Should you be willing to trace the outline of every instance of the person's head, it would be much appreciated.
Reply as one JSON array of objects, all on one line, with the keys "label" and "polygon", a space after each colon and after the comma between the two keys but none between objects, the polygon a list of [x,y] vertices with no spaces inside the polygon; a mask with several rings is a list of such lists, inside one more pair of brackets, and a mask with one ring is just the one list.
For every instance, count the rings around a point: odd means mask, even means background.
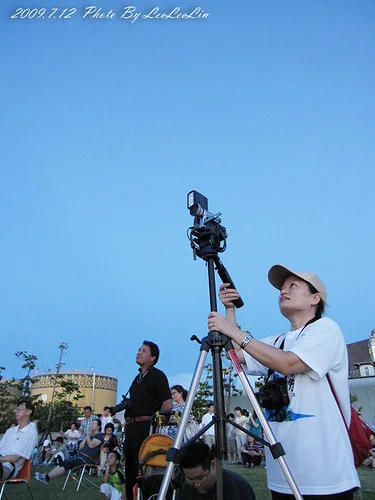
[{"label": "person's head", "polygon": [[101,423],[100,419],[95,418],[92,422],[90,426],[90,430],[94,430],[93,431],[98,433],[101,432]]},{"label": "person's head", "polygon": [[280,312],[290,320],[290,316],[297,312],[310,313],[312,319],[317,319],[321,318],[325,308],[327,299],[327,293],[325,285],[317,275],[307,271],[296,272],[280,265],[274,265],[269,271],[268,278],[271,284],[275,287],[280,290],[279,303]]},{"label": "person's head", "polygon": [[112,451],[108,451],[106,459],[106,463],[111,467],[115,467],[117,468],[120,462],[121,458],[120,454],[116,451],[114,450],[110,450]]},{"label": "person's head", "polygon": [[76,426],[76,422],[72,422],[71,425],[71,430],[76,430],[77,424]]},{"label": "person's head", "polygon": [[59,436],[55,439],[55,444],[59,446],[62,446],[64,442],[63,438]]},{"label": "person's head", "polygon": [[178,404],[182,404],[186,400],[188,392],[186,389],[185,389],[180,385],[175,385],[171,387],[171,389],[172,399]]},{"label": "person's head", "polygon": [[371,446],[375,446],[375,436],[372,434],[370,434],[369,439]]},{"label": "person's head", "polygon": [[196,441],[182,448],[180,456],[179,462],[184,472],[186,482],[194,487],[199,493],[204,495],[209,493],[216,484],[216,471],[215,460],[212,452],[208,445],[200,441]]},{"label": "person's head", "polygon": [[253,436],[248,435],[247,438],[248,444],[253,445],[255,442],[255,440]]},{"label": "person's head", "polygon": [[90,418],[92,414],[92,410],[91,406],[85,406],[84,409],[84,415],[86,419],[89,419]]},{"label": "person's head", "polygon": [[211,402],[210,401],[208,408],[208,412],[211,414],[213,414],[215,410],[214,404]]},{"label": "person's head", "polygon": [[249,413],[247,409],[242,409],[242,414],[247,417],[249,417]]},{"label": "person's head", "polygon": [[101,449],[103,453],[108,454],[111,450],[112,452],[112,445],[109,443],[105,443],[103,444]]},{"label": "person's head", "polygon": [[112,435],[114,431],[114,424],[112,423],[108,423],[105,425],[104,432],[104,433],[108,435]]},{"label": "person's head", "polygon": [[45,448],[49,448],[51,447],[51,443],[49,439],[45,439],[43,442],[43,447]]},{"label": "person's head", "polygon": [[136,359],[136,363],[142,368],[147,368],[156,364],[159,358],[160,352],[158,346],[154,343],[150,341],[145,340],[142,345],[139,349],[137,353]]},{"label": "person's head", "polygon": [[32,418],[33,414],[34,414],[35,408],[33,404],[30,400],[26,399],[21,399],[17,402],[15,410],[15,417],[18,425],[19,424],[24,424],[29,423]]},{"label": "person's head", "polygon": [[241,416],[242,414],[242,408],[241,408],[238,406],[234,408],[235,413],[237,416]]},{"label": "person's head", "polygon": [[229,413],[228,416],[229,419],[232,420],[235,418],[235,417],[233,413]]},{"label": "person's head", "polygon": [[110,416],[110,408],[109,406],[105,406],[103,410],[103,414],[102,415],[106,417]]}]

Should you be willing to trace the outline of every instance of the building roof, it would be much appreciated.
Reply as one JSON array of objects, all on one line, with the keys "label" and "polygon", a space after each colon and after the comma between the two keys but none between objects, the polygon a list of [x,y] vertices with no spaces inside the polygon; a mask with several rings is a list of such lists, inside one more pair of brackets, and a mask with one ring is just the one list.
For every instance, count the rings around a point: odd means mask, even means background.
[{"label": "building roof", "polygon": [[368,349],[368,339],[356,342],[347,345],[348,356],[349,360],[349,378],[355,378],[361,376],[359,368],[359,365],[364,364],[371,364],[371,361]]}]

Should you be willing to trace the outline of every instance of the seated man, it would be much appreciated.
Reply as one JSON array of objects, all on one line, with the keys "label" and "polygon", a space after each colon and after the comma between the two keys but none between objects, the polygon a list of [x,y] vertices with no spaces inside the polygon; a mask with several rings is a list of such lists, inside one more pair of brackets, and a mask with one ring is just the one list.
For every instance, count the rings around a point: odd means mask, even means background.
[{"label": "seated man", "polygon": [[256,465],[260,465],[262,459],[263,453],[263,445],[255,440],[253,436],[248,436],[247,440],[248,442],[241,449],[242,461],[245,466],[252,468]]},{"label": "seated man", "polygon": [[0,442],[0,479],[3,480],[16,477],[23,466],[25,459],[30,459],[33,451],[38,441],[38,435],[36,425],[30,421],[34,412],[34,407],[30,400],[20,400],[17,404],[15,411],[16,420],[18,425],[9,428],[4,435]]},{"label": "seated man", "polygon": [[96,419],[92,421],[90,429],[80,445],[76,457],[65,459],[62,463],[51,470],[48,474],[44,474],[37,472],[35,474],[35,479],[45,484],[49,483],[50,479],[63,475],[68,470],[81,465],[90,464],[88,465],[95,464],[94,465],[99,463],[100,450],[104,440],[103,434],[100,432],[101,428],[101,423],[99,419]]},{"label": "seated man", "polygon": [[[179,462],[183,469],[185,480],[179,496],[179,500],[189,500],[193,499],[216,500],[216,463],[213,454],[208,445],[198,441],[196,441],[185,447],[181,451]],[[223,500],[255,500],[255,495],[250,485],[243,477],[236,473],[223,468]]]},{"label": "seated man", "polygon": [[47,465],[54,463],[58,465],[62,465],[60,464],[69,457],[69,452],[67,447],[64,443],[64,439],[60,436],[55,439],[55,444],[51,451],[50,457],[47,461]]}]

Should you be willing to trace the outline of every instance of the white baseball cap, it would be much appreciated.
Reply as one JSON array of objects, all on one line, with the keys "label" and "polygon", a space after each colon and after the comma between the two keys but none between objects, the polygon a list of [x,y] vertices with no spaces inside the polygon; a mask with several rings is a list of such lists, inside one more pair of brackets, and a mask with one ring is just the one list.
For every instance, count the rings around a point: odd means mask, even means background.
[{"label": "white baseball cap", "polygon": [[327,297],[327,293],[325,285],[317,275],[313,273],[305,271],[300,271],[296,272],[285,267],[281,265],[275,265],[271,267],[268,273],[268,279],[271,284],[276,288],[280,290],[282,287],[286,279],[291,276],[296,276],[300,278],[313,286],[317,290],[321,297],[322,301],[326,304]]}]

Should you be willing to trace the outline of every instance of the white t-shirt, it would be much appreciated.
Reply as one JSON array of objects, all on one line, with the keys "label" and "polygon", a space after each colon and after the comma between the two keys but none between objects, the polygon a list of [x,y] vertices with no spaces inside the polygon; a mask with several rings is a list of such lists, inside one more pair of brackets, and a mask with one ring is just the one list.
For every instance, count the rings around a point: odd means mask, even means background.
[{"label": "white t-shirt", "polygon": [[[203,415],[201,424],[203,428],[211,422],[214,415],[212,412],[212,414],[208,412],[207,413]],[[207,431],[206,429],[205,435],[210,436],[210,435],[214,436],[215,434],[215,425],[212,425]]]},{"label": "white t-shirt", "polygon": [[67,444],[70,445],[75,445],[79,442],[78,441],[81,436],[80,432],[76,429],[72,430],[73,429],[68,429],[65,433],[67,440]]},{"label": "white t-shirt", "polygon": [[[7,430],[0,442],[0,455],[4,456],[14,454],[20,455],[22,458],[15,463],[15,474],[11,477],[16,477],[23,466],[25,460],[30,458],[33,450],[38,442],[38,432],[35,423],[31,422],[20,430],[18,425]],[[7,461],[2,464],[8,468],[13,468]]]},{"label": "white t-shirt", "polygon": [[[287,413],[286,419],[281,423],[272,421],[272,412],[266,411],[266,417],[277,441],[281,443],[286,453],[285,460],[302,495],[327,495],[342,492],[361,485],[354,464],[350,441],[341,415],[325,375],[329,373],[330,378],[346,420],[350,422],[350,401],[348,383],[348,365],[346,345],[341,331],[337,324],[328,318],[322,318],[302,329],[295,330],[279,337],[268,337],[261,342],[279,347],[285,337],[284,351],[292,351],[312,369],[308,372],[287,377],[287,384],[290,403],[286,409]],[[266,447],[268,488],[281,493],[292,493],[277,460],[273,459]],[[255,375],[265,375],[269,371],[244,351],[248,373]],[[274,377],[283,376],[275,372]]]}]

